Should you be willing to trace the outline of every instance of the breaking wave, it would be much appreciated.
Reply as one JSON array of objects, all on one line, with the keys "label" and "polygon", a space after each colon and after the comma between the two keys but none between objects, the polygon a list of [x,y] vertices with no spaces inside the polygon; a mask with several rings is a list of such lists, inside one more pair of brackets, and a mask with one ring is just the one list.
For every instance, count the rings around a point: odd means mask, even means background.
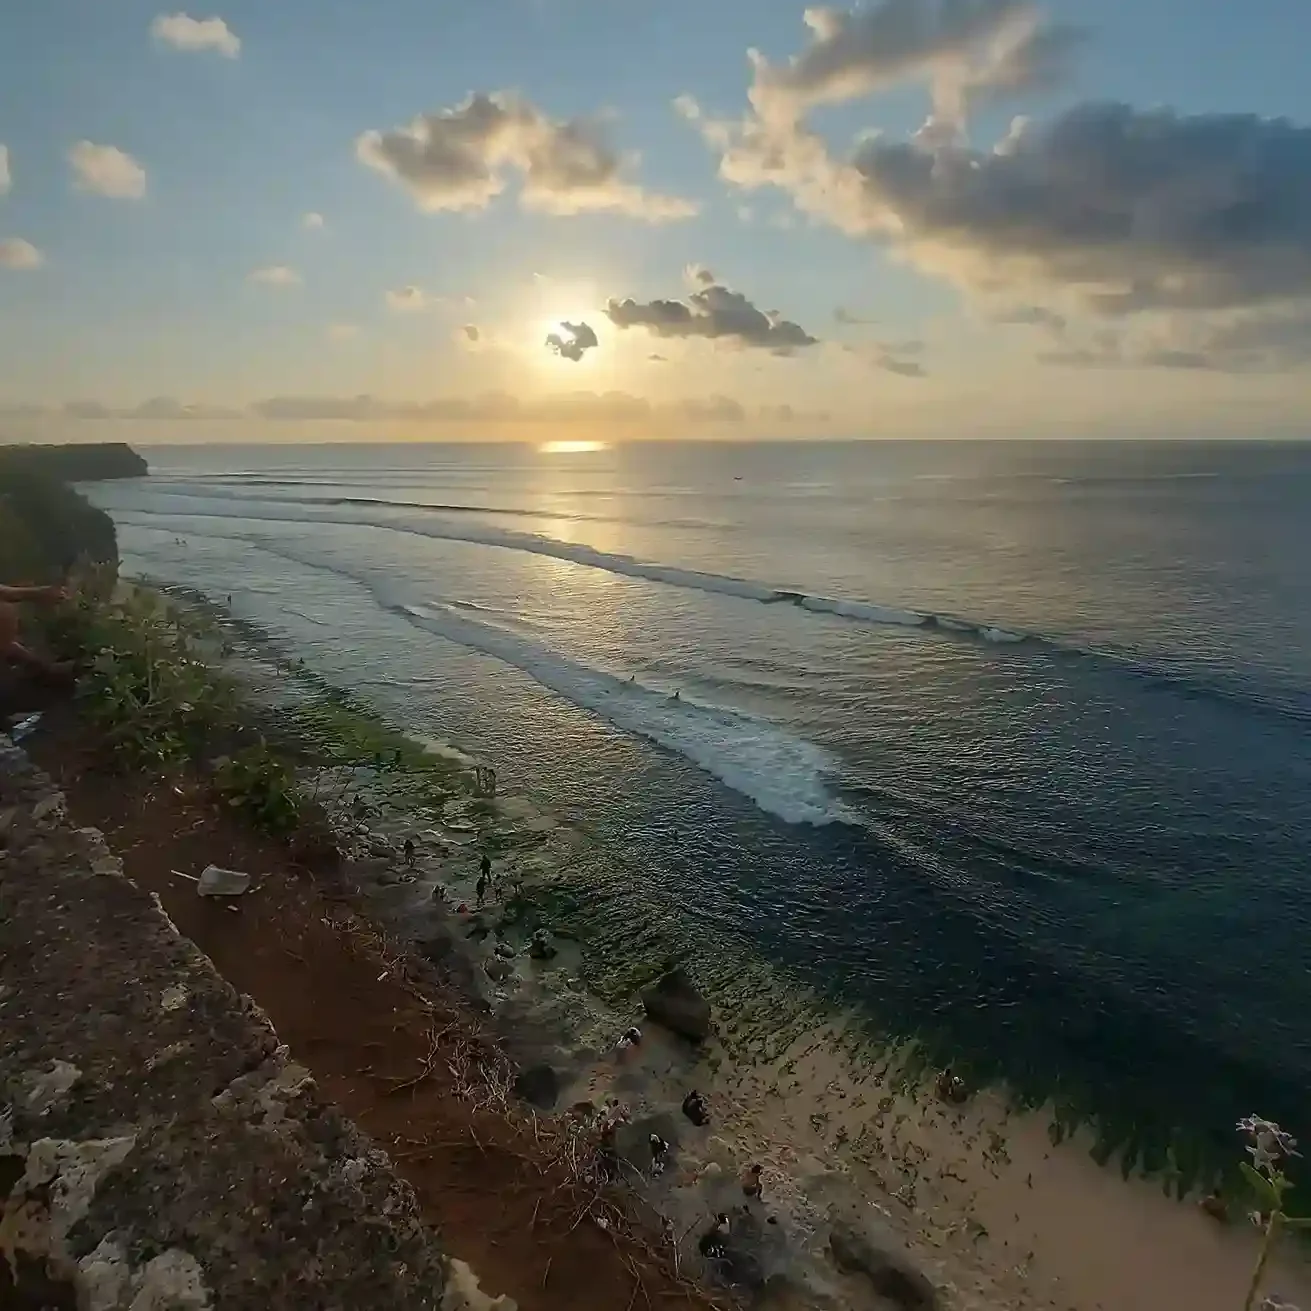
[{"label": "breaking wave", "polygon": [[[863,624],[936,629],[994,644],[1013,644],[1030,640],[1031,634],[955,616],[884,605],[857,599],[827,597],[733,576],[662,564],[549,537],[460,520],[444,522],[438,513],[415,514],[412,507],[398,507],[398,513],[378,514],[383,505],[340,504],[322,508],[301,503],[253,503],[249,500],[233,501],[233,509],[221,508],[212,499],[180,495],[151,496],[151,505],[114,505],[112,491],[96,499],[107,510],[143,515],[238,520],[255,523],[317,523],[366,527],[533,554],[665,585],[771,605],[791,605],[808,612]],[[197,509],[193,501],[209,499],[210,509]],[[169,500],[186,504],[169,506]]]}]

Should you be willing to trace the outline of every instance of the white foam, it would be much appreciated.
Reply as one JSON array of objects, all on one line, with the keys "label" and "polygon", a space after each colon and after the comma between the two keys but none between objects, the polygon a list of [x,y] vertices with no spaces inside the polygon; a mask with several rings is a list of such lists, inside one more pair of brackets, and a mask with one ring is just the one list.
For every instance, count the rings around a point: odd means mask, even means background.
[{"label": "white foam", "polygon": [[920,626],[928,622],[931,617],[923,613],[865,602],[804,595],[798,602],[801,608],[814,612],[834,615],[838,617],[879,625]]},{"label": "white foam", "polygon": [[285,542],[254,534],[235,537],[306,568],[328,571],[366,588],[379,604],[433,634],[503,661],[575,704],[592,711],[615,726],[678,753],[786,823],[819,825],[859,821],[854,813],[831,796],[824,781],[837,771],[837,761],[819,746],[792,735],[771,722],[728,707],[709,705],[626,679],[568,657],[536,639],[487,618],[475,618],[466,608],[436,598],[417,604],[386,571],[303,556]]},{"label": "white foam", "polygon": [[835,771],[835,762],[825,751],[764,720],[727,708],[703,704],[623,679],[571,659],[508,630],[467,617],[446,604],[394,605],[413,623],[462,646],[479,650],[521,670],[540,684],[597,713],[616,726],[679,753],[787,823],[822,825],[846,819],[845,811],[828,793],[824,779]]},{"label": "white foam", "polygon": [[992,643],[1024,642],[1026,634],[947,617],[850,598],[832,598],[774,586],[759,581],[644,561],[626,554],[601,551],[587,545],[492,526],[464,518],[445,520],[439,514],[400,509],[387,513],[384,506],[319,506],[288,502],[267,504],[244,501],[210,502],[210,509],[196,509],[200,496],[150,494],[146,504],[113,505],[114,487],[103,483],[96,502],[109,510],[137,514],[276,523],[299,522],[371,527],[440,540],[457,541],[534,554],[665,585],[768,604],[788,604],[809,612],[876,626],[931,627],[975,636]]}]

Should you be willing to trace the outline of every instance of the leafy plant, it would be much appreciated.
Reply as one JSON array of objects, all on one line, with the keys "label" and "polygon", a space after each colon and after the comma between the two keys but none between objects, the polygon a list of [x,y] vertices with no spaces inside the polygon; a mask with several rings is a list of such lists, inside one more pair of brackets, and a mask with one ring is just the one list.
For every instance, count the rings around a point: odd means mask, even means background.
[{"label": "leafy plant", "polygon": [[170,768],[197,754],[214,733],[235,724],[235,695],[231,686],[217,676],[204,659],[201,643],[180,614],[149,592],[134,590],[117,600],[102,600],[93,582],[75,593],[57,617],[61,639],[90,656],[78,693],[88,718],[103,730],[105,742],[121,764]]},{"label": "leafy plant", "polygon": [[297,798],[294,780],[289,770],[269,749],[267,744],[263,740],[231,756],[220,758],[215,767],[215,785],[228,806],[238,811],[250,822],[264,831],[277,835],[286,835],[296,828],[300,819],[300,804]]},{"label": "leafy plant", "polygon": [[[1298,1156],[1296,1139],[1273,1122],[1254,1115],[1239,1121],[1236,1129],[1248,1141],[1247,1150],[1252,1162],[1241,1162],[1240,1169],[1256,1195],[1260,1209],[1252,1218],[1263,1230],[1262,1242],[1249,1284],[1243,1311],[1253,1311],[1277,1236],[1283,1230],[1311,1230],[1311,1217],[1292,1217],[1284,1211],[1285,1199],[1292,1185],[1283,1170],[1286,1160]],[[1262,1311],[1297,1311],[1294,1307],[1269,1294],[1261,1304]]]}]

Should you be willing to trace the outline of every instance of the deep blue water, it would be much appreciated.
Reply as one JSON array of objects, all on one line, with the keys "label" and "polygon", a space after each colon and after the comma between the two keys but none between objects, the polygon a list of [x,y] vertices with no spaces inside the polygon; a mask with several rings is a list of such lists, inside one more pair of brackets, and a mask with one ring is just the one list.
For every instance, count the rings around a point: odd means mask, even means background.
[{"label": "deep blue water", "polygon": [[746,946],[894,1029],[937,1033],[951,1050],[1036,1092],[1059,1090],[1126,1123],[1224,1132],[1249,1110],[1299,1123],[1311,1092],[1311,569],[1311,446],[1244,444],[1056,444],[965,442],[755,445],[649,444],[562,455],[514,446],[344,446],[153,450],[151,479],[93,489],[118,522],[128,567],[205,589],[296,646],[320,672],[369,696],[404,725],[455,738],[605,840],[625,860],[627,882],[596,893],[621,921],[628,895],[676,937]]}]

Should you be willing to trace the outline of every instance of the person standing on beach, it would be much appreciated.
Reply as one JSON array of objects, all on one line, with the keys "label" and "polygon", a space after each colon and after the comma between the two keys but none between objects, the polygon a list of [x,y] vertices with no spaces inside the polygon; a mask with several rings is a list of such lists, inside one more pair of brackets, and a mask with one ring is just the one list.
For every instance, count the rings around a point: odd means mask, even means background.
[{"label": "person standing on beach", "polygon": [[484,906],[487,888],[487,874],[481,873],[476,884],[476,906],[481,909]]}]

